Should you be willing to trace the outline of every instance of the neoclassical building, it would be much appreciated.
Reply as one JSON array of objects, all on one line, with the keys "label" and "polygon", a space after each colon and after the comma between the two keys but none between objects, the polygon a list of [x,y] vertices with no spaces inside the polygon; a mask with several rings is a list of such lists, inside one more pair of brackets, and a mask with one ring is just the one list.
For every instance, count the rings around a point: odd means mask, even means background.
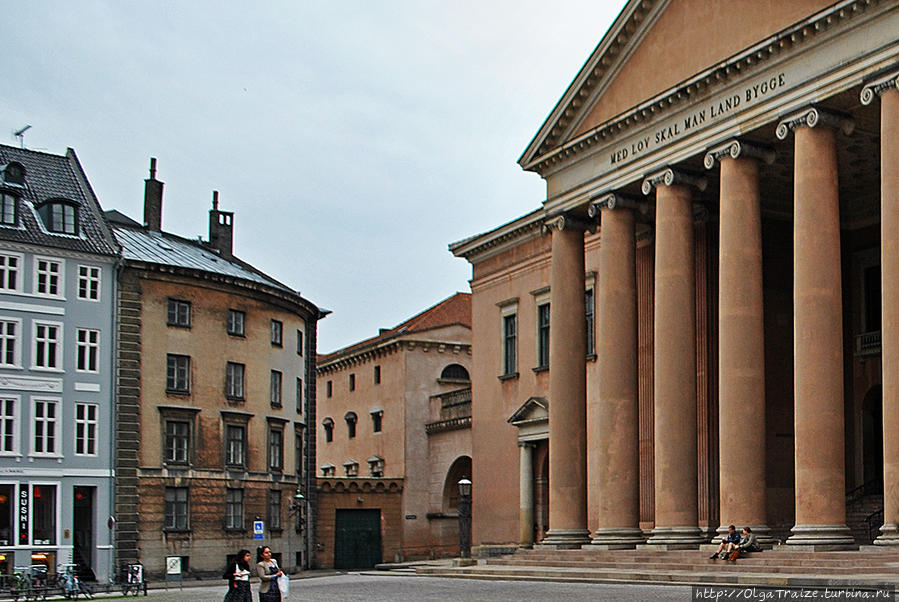
[{"label": "neoclassical building", "polygon": [[[727,524],[750,525],[765,538],[799,549],[847,549],[866,543],[899,545],[899,133],[899,3],[873,0],[708,3],[700,0],[629,0],[518,161],[546,180],[546,199],[539,208],[486,233],[452,244],[451,251],[472,263],[473,395],[477,400],[472,416],[474,544],[484,546],[538,542],[561,547],[695,547]],[[874,510],[858,517],[860,503]]]}]

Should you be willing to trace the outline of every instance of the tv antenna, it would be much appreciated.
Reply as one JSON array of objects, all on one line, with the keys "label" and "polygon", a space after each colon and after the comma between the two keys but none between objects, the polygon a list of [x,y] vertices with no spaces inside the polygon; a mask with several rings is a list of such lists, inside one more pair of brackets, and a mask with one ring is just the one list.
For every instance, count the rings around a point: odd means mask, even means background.
[{"label": "tv antenna", "polygon": [[31,128],[32,126],[29,124],[18,130],[13,133],[15,137],[19,138],[21,148],[24,148],[24,136],[25,132]]}]

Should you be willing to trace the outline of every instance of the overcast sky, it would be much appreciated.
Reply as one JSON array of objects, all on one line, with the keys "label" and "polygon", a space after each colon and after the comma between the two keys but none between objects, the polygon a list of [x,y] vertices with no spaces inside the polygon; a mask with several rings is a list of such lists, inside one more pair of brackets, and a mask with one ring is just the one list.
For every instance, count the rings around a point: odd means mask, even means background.
[{"label": "overcast sky", "polygon": [[235,212],[235,254],[334,312],[319,324],[319,352],[329,352],[391,327],[457,291],[469,291],[470,265],[448,253],[447,244],[491,229],[538,207],[546,195],[543,180],[519,167],[516,161],[622,7],[625,0],[337,1],[244,2],[176,1],[4,1],[0,31],[5,44],[0,97],[0,142],[18,144],[13,132],[29,123],[25,146],[57,154],[74,147],[105,210],[115,208],[141,222],[144,184],[151,156],[158,158],[158,178],[165,182],[163,229],[182,236],[207,238],[212,190],[219,190],[220,209]]}]

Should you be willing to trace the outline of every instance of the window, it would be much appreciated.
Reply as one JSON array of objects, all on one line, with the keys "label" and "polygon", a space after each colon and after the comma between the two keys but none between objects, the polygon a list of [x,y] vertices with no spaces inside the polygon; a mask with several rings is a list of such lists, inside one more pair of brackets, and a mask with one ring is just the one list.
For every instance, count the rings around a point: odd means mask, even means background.
[{"label": "window", "polygon": [[97,456],[98,411],[98,405],[91,403],[75,403],[75,455]]},{"label": "window", "polygon": [[349,391],[352,391],[351,392],[355,390],[355,375],[354,373],[349,375]]},{"label": "window", "polygon": [[0,193],[0,224],[15,226],[17,223],[17,215],[16,211],[17,205],[17,200],[15,196],[7,193]]},{"label": "window", "polygon": [[33,364],[33,368],[54,369],[61,369],[61,355],[62,343],[61,338],[62,328],[62,324],[38,322],[34,321]]},{"label": "window", "polygon": [[503,371],[504,375],[514,375],[517,370],[517,314],[503,315]]},{"label": "window", "polygon": [[228,488],[226,491],[226,508],[224,525],[225,529],[234,530],[243,530],[243,489],[238,489]]},{"label": "window", "polygon": [[33,422],[32,426],[33,438],[32,453],[36,455],[48,455],[57,456],[57,433],[58,411],[58,401],[35,399],[33,403]]},{"label": "window", "polygon": [[295,471],[297,475],[303,475],[303,431],[299,427],[295,429]]},{"label": "window", "polygon": [[77,295],[78,299],[93,301],[98,301],[100,288],[101,272],[99,267],[78,265],[78,286]]},{"label": "window", "polygon": [[53,485],[39,485],[35,484],[32,488],[32,543],[36,545],[56,545],[57,522],[56,518],[57,510],[56,506],[57,488]]},{"label": "window", "polygon": [[323,427],[325,432],[325,438],[326,442],[333,442],[333,434],[334,422],[330,417],[326,417],[322,422]]},{"label": "window", "polygon": [[20,355],[18,341],[18,335],[20,328],[20,321],[12,319],[0,319],[0,366],[11,367],[20,367]]},{"label": "window", "polygon": [[460,382],[470,382],[470,376],[468,371],[464,366],[457,364],[450,364],[443,369],[440,376],[440,380]]},{"label": "window", "polygon": [[173,326],[189,328],[191,323],[191,302],[168,298],[167,315],[167,324]]},{"label": "window", "polygon": [[283,439],[283,429],[280,427],[271,427],[269,430],[269,470],[280,473],[283,469],[284,444]]},{"label": "window", "polygon": [[188,529],[188,488],[184,487],[166,487],[164,497],[164,530],[183,531]]},{"label": "window", "polygon": [[3,179],[6,183],[21,187],[25,187],[25,180],[26,170],[22,164],[14,161],[11,161],[2,168]]},{"label": "window", "polygon": [[190,425],[189,421],[169,420],[165,424],[165,462],[172,464],[184,464],[188,463],[189,453],[190,429]]},{"label": "window", "polygon": [[272,345],[278,346],[282,346],[283,336],[283,325],[281,321],[276,320],[272,319],[271,322],[271,341]]},{"label": "window", "polygon": [[50,232],[74,235],[78,233],[77,207],[74,203],[65,201],[51,201],[43,204],[38,207],[38,212],[45,226]]},{"label": "window", "polygon": [[321,466],[321,468],[323,477],[335,476],[335,466],[330,464],[325,464]]},{"label": "window", "polygon": [[296,380],[296,411],[299,415],[303,410],[303,385],[303,379],[298,377]]},{"label": "window", "polygon": [[18,440],[16,424],[16,411],[17,399],[13,398],[2,398],[0,401],[0,454],[12,454],[17,452],[18,448]]},{"label": "window", "polygon": [[595,350],[594,316],[594,289],[586,289],[585,298],[586,334],[586,344],[587,356],[595,356]]},{"label": "window", "polygon": [[282,407],[282,372],[275,370],[271,370],[270,379],[270,402],[272,407]]},{"label": "window", "polygon": [[356,437],[356,431],[357,415],[353,412],[348,412],[345,416],[345,420],[347,424],[348,432],[348,437],[352,439]]},{"label": "window", "polygon": [[326,384],[326,395],[329,399],[330,398],[332,397],[333,387],[333,383],[330,379]]},{"label": "window", "polygon": [[226,368],[226,397],[240,400],[244,399],[244,380],[245,368],[244,364],[228,362]]},{"label": "window", "polygon": [[376,410],[371,412],[372,422],[373,420],[373,432],[382,432],[382,424],[383,410]]},{"label": "window", "polygon": [[35,257],[35,275],[34,286],[35,294],[44,296],[62,298],[64,293],[63,280],[63,265],[62,261]]},{"label": "window", "polygon": [[244,467],[246,464],[246,427],[242,425],[226,424],[226,438],[225,461],[226,465],[233,467]]},{"label": "window", "polygon": [[297,354],[301,356],[303,355],[304,337],[304,332],[298,329],[296,330],[297,340]]},{"label": "window", "polygon": [[0,290],[11,291],[17,292],[21,290],[21,280],[19,277],[19,269],[21,265],[22,255],[0,254]]},{"label": "window", "polygon": [[245,336],[245,322],[246,314],[242,311],[230,309],[228,314],[227,331],[228,334],[241,337]]},{"label": "window", "polygon": [[549,368],[550,328],[550,303],[545,303],[538,306],[537,310],[538,316],[538,334],[537,341],[538,345],[537,354],[537,368]]},{"label": "window", "polygon": [[190,357],[181,355],[167,354],[167,375],[166,386],[167,392],[180,393],[190,393]]},{"label": "window", "polygon": [[[18,516],[18,498],[14,484],[4,484],[0,486],[0,545],[5,546],[16,545],[16,539],[15,532]],[[27,533],[21,533],[26,537],[21,539],[21,543],[27,543]]]},{"label": "window", "polygon": [[270,490],[268,498],[268,521],[269,529],[275,531],[279,531],[282,529],[281,518],[281,491],[277,490]]},{"label": "window", "polygon": [[99,338],[99,330],[79,329],[76,330],[77,347],[77,353],[76,370],[80,372],[89,372],[94,373],[98,372]]},{"label": "window", "polygon": [[384,476],[384,460],[379,456],[372,456],[367,460],[371,476],[374,477],[379,478]]},{"label": "window", "polygon": [[358,476],[358,463],[353,460],[348,460],[344,465],[345,473],[347,477],[354,477]]},{"label": "window", "polygon": [[376,365],[375,367],[374,365],[374,384],[377,385],[381,383],[381,369],[380,365]]}]

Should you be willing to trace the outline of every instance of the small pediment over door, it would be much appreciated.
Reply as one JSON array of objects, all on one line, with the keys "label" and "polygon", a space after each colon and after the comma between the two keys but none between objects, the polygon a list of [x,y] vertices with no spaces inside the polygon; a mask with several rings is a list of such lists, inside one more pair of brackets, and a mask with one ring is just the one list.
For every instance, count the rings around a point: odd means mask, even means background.
[{"label": "small pediment over door", "polygon": [[509,423],[515,426],[519,429],[519,440],[532,440],[548,438],[548,399],[541,397],[530,397],[508,420]]}]

